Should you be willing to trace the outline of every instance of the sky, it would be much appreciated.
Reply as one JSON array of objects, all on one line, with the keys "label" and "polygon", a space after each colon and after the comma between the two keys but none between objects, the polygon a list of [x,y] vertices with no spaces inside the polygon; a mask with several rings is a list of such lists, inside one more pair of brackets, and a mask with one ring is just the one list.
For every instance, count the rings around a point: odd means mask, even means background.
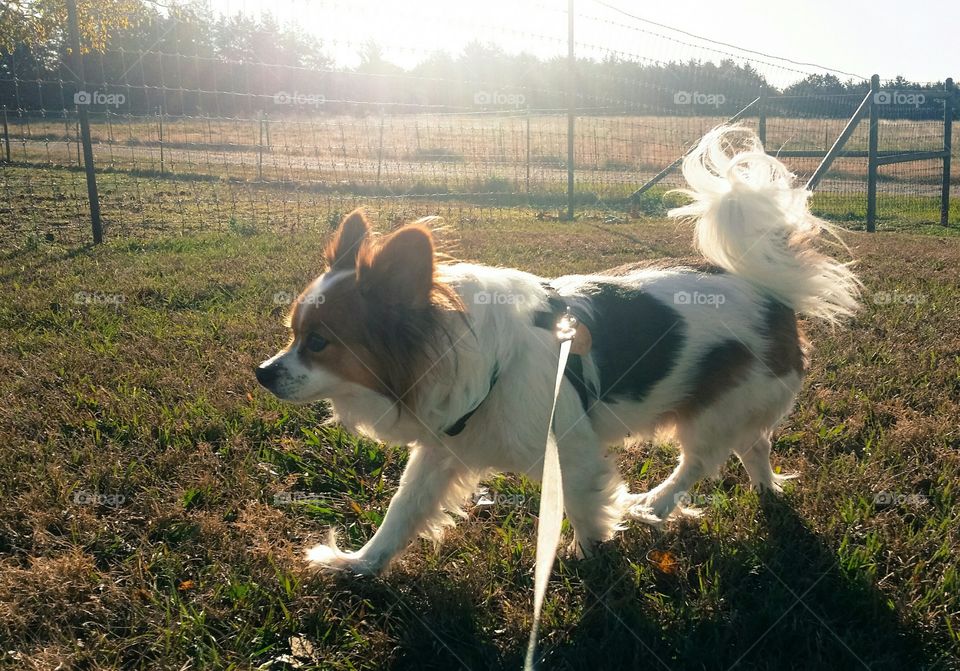
[{"label": "sky", "polygon": [[[575,0],[575,38],[578,55],[599,58],[611,54],[656,61],[700,59],[717,60],[725,54],[753,60],[772,84],[781,85],[822,70],[812,64],[865,78],[876,72],[885,80],[901,75],[915,81],[939,81],[950,75],[960,80],[960,3],[946,0],[874,0],[870,2],[834,0],[735,0],[638,2],[629,0]],[[493,43],[510,52],[527,51],[543,57],[566,53],[567,0],[209,0],[214,10],[223,13],[272,14],[283,24],[293,24],[321,39],[329,53],[342,65],[355,65],[361,45],[371,39],[383,47],[387,59],[408,67],[437,49],[456,55],[469,40]],[[800,65],[707,42],[647,22],[659,23],[705,38],[805,64]]]}]

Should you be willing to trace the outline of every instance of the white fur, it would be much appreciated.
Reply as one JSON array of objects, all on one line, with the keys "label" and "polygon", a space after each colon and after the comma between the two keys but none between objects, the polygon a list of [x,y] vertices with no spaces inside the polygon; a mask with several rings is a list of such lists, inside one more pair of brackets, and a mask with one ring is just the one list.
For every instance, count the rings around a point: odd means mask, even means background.
[{"label": "white fur", "polygon": [[[698,215],[698,243],[706,256],[733,273],[719,276],[680,269],[637,272],[615,280],[646,291],[680,312],[687,333],[672,372],[654,386],[642,402],[598,403],[586,414],[574,387],[565,380],[558,401],[555,424],[563,478],[564,505],[575,534],[574,550],[588,554],[595,543],[609,539],[628,517],[658,524],[676,512],[697,480],[714,475],[732,453],[737,454],[756,486],[776,490],[784,476],[774,474],[769,461],[771,431],[791,408],[802,383],[798,374],[773,375],[761,361],[769,344],[761,333],[762,307],[771,295],[808,314],[834,320],[854,310],[856,281],[845,267],[788,238],[793,232],[817,226],[806,210],[806,195],[792,188],[782,165],[758,152],[755,140],[746,155],[724,158],[723,150],[730,130],[710,133],[683,166],[696,202],[679,213]],[[316,565],[365,573],[383,571],[418,534],[437,539],[482,477],[493,471],[518,472],[535,479],[540,475],[559,346],[553,332],[531,326],[534,312],[548,308],[547,295],[540,278],[520,271],[461,263],[439,267],[440,278],[454,288],[466,306],[469,326],[456,316],[449,317],[452,348],[420,380],[416,414],[374,393],[300,369],[287,392],[292,398],[330,397],[337,415],[348,427],[384,441],[411,445],[410,461],[381,526],[367,545],[353,553],[339,550],[333,537],[310,550],[307,558]],[[691,418],[673,422],[668,414],[689,392],[691,373],[712,347],[735,338],[758,356],[744,379]],[[630,494],[607,447],[621,441],[650,438],[664,428],[673,429],[682,453],[674,474],[645,494]],[[573,304],[579,301],[578,288],[601,277],[571,276],[555,280],[552,285]],[[723,295],[724,306],[674,301],[677,292]],[[449,436],[443,430],[480,403],[461,434]],[[597,376],[592,354],[583,358],[586,376]],[[499,370],[498,383],[490,390],[491,371]]]},{"label": "white fur", "polygon": [[[707,259],[732,273],[738,274],[779,298],[800,313],[834,322],[856,311],[859,283],[848,266],[815,251],[808,243],[822,231],[835,235],[832,227],[812,215],[807,204],[811,191],[793,185],[795,177],[779,160],[766,154],[758,138],[747,128],[736,126],[716,128],[703,137],[697,148],[683,160],[682,172],[690,188],[682,191],[693,199],[692,204],[670,211],[672,217],[696,217],[696,244]],[[738,136],[744,149],[731,154],[729,150]]]}]

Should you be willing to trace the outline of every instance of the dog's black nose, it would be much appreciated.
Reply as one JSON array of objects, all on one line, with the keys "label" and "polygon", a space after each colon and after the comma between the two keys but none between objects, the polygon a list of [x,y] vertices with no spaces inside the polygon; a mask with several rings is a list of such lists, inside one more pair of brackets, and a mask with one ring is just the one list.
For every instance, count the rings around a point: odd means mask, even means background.
[{"label": "dog's black nose", "polygon": [[256,368],[255,372],[258,382],[265,387],[269,388],[276,380],[278,373],[278,366],[274,365],[261,365]]}]

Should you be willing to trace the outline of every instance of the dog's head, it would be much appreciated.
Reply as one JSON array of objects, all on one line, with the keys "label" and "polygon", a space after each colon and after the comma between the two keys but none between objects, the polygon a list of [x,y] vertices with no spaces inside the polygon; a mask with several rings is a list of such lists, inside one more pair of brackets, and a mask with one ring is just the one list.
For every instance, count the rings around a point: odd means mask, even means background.
[{"label": "dog's head", "polygon": [[288,319],[292,337],[289,344],[255,370],[258,381],[278,397],[295,402],[308,402],[324,398],[334,399],[366,390],[412,405],[414,387],[425,366],[438,330],[443,330],[443,312],[461,308],[456,293],[436,279],[434,244],[428,228],[414,223],[381,238],[375,237],[363,213],[357,209],[344,219],[325,252],[328,269],[307,287],[294,303]]}]

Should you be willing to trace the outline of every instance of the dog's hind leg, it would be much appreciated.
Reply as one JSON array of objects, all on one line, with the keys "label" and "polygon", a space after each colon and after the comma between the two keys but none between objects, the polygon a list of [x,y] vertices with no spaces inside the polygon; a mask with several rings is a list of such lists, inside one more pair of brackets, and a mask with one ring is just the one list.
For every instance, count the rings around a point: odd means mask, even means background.
[{"label": "dog's hind leg", "polygon": [[657,524],[664,521],[679,507],[689,507],[692,498],[691,490],[698,481],[706,477],[715,477],[733,450],[733,443],[729,437],[724,437],[710,417],[705,416],[691,422],[678,424],[676,432],[681,452],[678,465],[668,478],[648,492],[631,496],[630,516],[646,523]]},{"label": "dog's hind leg", "polygon": [[439,539],[444,527],[455,524],[449,513],[462,514],[460,506],[479,481],[480,475],[466,470],[460,461],[451,454],[441,455],[421,446],[412,451],[398,489],[391,501],[382,523],[372,538],[357,552],[345,552],[338,549],[332,531],[327,543],[316,545],[307,552],[307,560],[316,567],[351,571],[360,574],[376,574],[386,569],[390,562],[404,551],[408,544],[418,535]]},{"label": "dog's hind leg", "polygon": [[742,442],[744,446],[734,450],[750,477],[754,487],[761,490],[768,490],[778,492],[782,491],[780,483],[795,477],[795,475],[784,475],[775,473],[770,462],[771,443],[769,431],[751,440],[748,436]]},{"label": "dog's hind leg", "polygon": [[791,407],[796,391],[790,384],[798,384],[796,377],[785,381],[770,377],[765,371],[758,371],[744,382],[692,416],[679,419],[675,432],[681,446],[681,460],[675,471],[665,481],[649,492],[640,496],[630,512],[639,519],[655,523],[664,519],[679,506],[687,505],[691,498],[689,491],[700,478],[714,477],[731,454],[736,452],[756,487],[779,491],[779,483],[789,477],[775,474],[770,465],[770,430]]}]

